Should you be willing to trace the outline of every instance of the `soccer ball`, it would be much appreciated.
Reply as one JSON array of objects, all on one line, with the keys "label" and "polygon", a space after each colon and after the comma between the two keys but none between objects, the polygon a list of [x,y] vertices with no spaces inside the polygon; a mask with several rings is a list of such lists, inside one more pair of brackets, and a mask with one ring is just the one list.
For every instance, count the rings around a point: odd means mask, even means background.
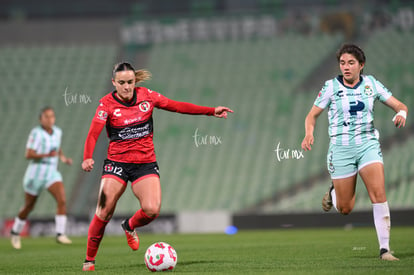
[{"label": "soccer ball", "polygon": [[177,262],[177,254],[174,248],[170,245],[164,242],[158,242],[151,245],[146,251],[144,259],[146,265],[149,270],[153,272],[160,271],[169,271],[173,270]]}]

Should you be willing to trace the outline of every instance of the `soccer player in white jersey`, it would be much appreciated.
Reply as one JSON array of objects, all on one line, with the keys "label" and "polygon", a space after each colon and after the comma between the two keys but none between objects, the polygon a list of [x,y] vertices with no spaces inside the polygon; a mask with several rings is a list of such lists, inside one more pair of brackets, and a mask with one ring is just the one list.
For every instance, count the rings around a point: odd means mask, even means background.
[{"label": "soccer player in white jersey", "polygon": [[73,160],[65,156],[60,146],[62,133],[61,129],[55,126],[55,115],[54,110],[50,107],[46,107],[42,109],[39,117],[40,125],[32,129],[29,136],[26,147],[26,158],[30,161],[24,176],[23,185],[25,193],[25,201],[23,206],[15,219],[11,232],[11,244],[16,249],[21,249],[21,244],[20,235],[25,225],[27,217],[34,207],[37,199],[42,190],[46,188],[56,200],[57,204],[57,209],[55,218],[56,228],[56,242],[63,244],[70,244],[71,240],[65,235],[65,229],[67,220],[65,192],[61,174],[57,169],[59,159],[64,163],[71,165]]},{"label": "soccer player in white jersey", "polygon": [[305,151],[310,150],[314,140],[313,132],[317,119],[324,109],[328,109],[330,143],[327,158],[327,166],[333,184],[323,198],[322,206],[325,211],[329,211],[333,206],[342,214],[347,215],[352,211],[355,201],[355,191],[358,172],[361,177],[367,189],[373,208],[374,223],[379,243],[380,259],[390,261],[399,260],[391,254],[389,245],[390,233],[390,213],[385,192],[383,159],[378,139],[379,135],[373,124],[374,114],[374,103],[377,99],[396,112],[392,121],[397,128],[404,127],[408,110],[407,106],[394,97],[388,89],[372,76],[362,74],[365,63],[365,54],[358,46],[351,44],[345,44],[338,51],[337,58],[342,75],[325,82],[305,120],[305,136],[302,142],[302,147]]}]

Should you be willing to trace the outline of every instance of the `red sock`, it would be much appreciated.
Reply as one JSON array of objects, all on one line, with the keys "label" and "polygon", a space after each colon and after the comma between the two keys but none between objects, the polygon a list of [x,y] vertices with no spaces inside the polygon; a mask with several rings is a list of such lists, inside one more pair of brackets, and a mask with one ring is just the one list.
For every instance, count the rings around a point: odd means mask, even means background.
[{"label": "red sock", "polygon": [[159,216],[151,217],[147,216],[145,212],[141,209],[139,209],[129,220],[129,225],[131,229],[135,229],[137,227],[143,226],[151,222],[156,218]]},{"label": "red sock", "polygon": [[89,227],[88,234],[87,248],[86,259],[87,261],[91,261],[95,260],[95,259],[99,246],[104,234],[105,228],[109,221],[105,221],[101,219],[95,215],[92,220]]}]

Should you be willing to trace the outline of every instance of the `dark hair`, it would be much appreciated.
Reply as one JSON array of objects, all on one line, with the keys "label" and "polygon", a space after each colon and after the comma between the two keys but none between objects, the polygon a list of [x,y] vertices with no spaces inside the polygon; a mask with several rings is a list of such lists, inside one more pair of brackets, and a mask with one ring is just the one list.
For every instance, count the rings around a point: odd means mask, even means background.
[{"label": "dark hair", "polygon": [[133,71],[135,74],[135,79],[136,83],[151,79],[151,73],[148,71],[143,69],[139,70],[135,70],[130,63],[124,62],[123,62],[115,65],[112,74],[113,78],[115,78],[115,74],[118,72],[123,71]]},{"label": "dark hair", "polygon": [[39,115],[39,119],[41,119],[42,114],[47,111],[50,110],[52,110],[54,113],[54,111],[53,107],[49,106],[47,106],[43,107],[40,111]]},{"label": "dark hair", "polygon": [[124,62],[120,62],[122,63],[119,63],[114,66],[112,74],[115,79],[115,76],[116,72],[125,71],[131,71],[135,72],[135,70],[130,63]]},{"label": "dark hair", "polygon": [[366,60],[365,54],[364,54],[363,50],[356,45],[352,44],[344,44],[338,51],[336,55],[337,57],[338,62],[340,61],[340,57],[344,54],[347,53],[352,55],[357,59],[359,63],[361,63],[365,64]]}]

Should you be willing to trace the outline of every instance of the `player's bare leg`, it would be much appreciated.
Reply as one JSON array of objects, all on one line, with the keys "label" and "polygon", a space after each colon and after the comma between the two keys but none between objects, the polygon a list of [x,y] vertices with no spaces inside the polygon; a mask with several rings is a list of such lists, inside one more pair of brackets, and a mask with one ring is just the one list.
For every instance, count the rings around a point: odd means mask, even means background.
[{"label": "player's bare leg", "polygon": [[352,210],[354,206],[355,202],[355,192],[357,175],[349,177],[340,179],[334,179],[332,180],[334,188],[330,192],[332,199],[332,204],[336,204],[334,206],[338,211],[340,213],[344,215],[348,215]]},{"label": "player's bare leg", "polygon": [[156,175],[150,175],[146,177],[133,183],[132,188],[133,192],[138,199],[140,203],[141,207],[132,217],[123,221],[121,225],[125,232],[127,238],[128,244],[133,250],[137,250],[139,247],[139,239],[134,229],[147,224],[154,220],[159,214],[161,206],[161,187],[159,177]]},{"label": "player's bare leg", "polygon": [[382,203],[386,202],[385,181],[383,163],[377,162],[366,166],[359,171],[359,173],[367,189],[368,194],[372,203]]},{"label": "player's bare leg", "polygon": [[55,199],[57,204],[57,208],[55,217],[56,231],[56,241],[61,244],[70,244],[73,242],[66,236],[65,232],[67,220],[66,211],[66,200],[65,191],[63,183],[59,181],[60,182],[56,182],[49,187],[48,190]]},{"label": "player's bare leg", "polygon": [[30,212],[33,210],[36,203],[38,197],[27,193],[25,193],[25,201],[24,205],[20,210],[18,214],[18,217],[22,220],[26,220]]},{"label": "player's bare leg", "polygon": [[391,254],[389,244],[391,223],[390,218],[390,213],[387,200],[386,200],[384,172],[383,163],[377,162],[362,168],[359,173],[366,186],[369,196],[373,206],[373,210],[374,222],[377,234],[380,250],[380,259],[390,261],[400,260]]},{"label": "player's bare leg", "polygon": [[161,201],[162,197],[160,180],[158,176],[154,175],[155,176],[150,176],[136,182],[132,187],[133,192],[138,199],[140,203],[142,209],[146,214],[147,216],[152,217],[158,217],[161,207]]},{"label": "player's bare leg", "polygon": [[111,178],[103,178],[101,181],[101,185],[99,193],[98,202],[96,211],[96,215],[101,219],[109,221],[112,217],[115,210],[116,205],[119,199],[126,190],[126,185],[123,184],[118,180]]}]

